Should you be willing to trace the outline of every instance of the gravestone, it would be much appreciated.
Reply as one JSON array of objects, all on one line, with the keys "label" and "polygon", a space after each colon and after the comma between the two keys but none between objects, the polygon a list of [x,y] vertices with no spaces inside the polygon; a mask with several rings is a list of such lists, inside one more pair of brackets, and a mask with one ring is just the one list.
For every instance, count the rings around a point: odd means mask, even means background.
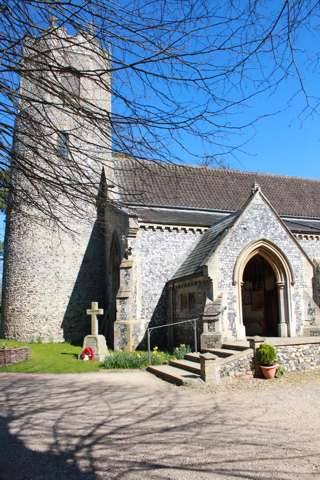
[{"label": "gravestone", "polygon": [[104,313],[104,309],[98,308],[98,302],[91,302],[91,309],[87,309],[87,315],[91,315],[91,334],[86,336],[83,343],[83,349],[90,347],[94,349],[95,354],[94,358],[102,362],[109,354],[104,335],[98,335],[98,322],[97,315],[101,315]]}]

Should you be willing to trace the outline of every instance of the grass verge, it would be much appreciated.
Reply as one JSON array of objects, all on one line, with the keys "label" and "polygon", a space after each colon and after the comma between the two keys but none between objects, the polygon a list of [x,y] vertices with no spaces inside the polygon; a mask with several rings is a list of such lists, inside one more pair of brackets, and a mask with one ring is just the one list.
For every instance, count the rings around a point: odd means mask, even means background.
[{"label": "grass verge", "polygon": [[76,358],[81,352],[82,348],[68,343],[43,344],[18,342],[9,340],[0,340],[0,347],[4,342],[7,347],[29,346],[31,353],[31,358],[27,361],[15,364],[5,367],[0,367],[0,372],[40,373],[81,373],[101,370],[101,363],[96,361],[80,361]]},{"label": "grass verge", "polygon": [[[93,361],[79,361],[77,358],[82,351],[82,347],[72,345],[68,343],[34,343],[18,342],[10,340],[0,340],[0,347],[4,344],[8,347],[28,346],[31,351],[31,358],[27,361],[0,368],[0,372],[39,373],[52,373],[56,374],[65,373],[76,373],[95,372],[104,369],[139,369],[147,367],[148,363],[148,353],[145,351],[139,351],[127,352],[123,351],[111,352],[111,355],[107,357],[104,363]],[[159,351],[156,346],[151,353],[151,363],[154,365],[167,364],[171,358],[182,358],[185,353],[185,345],[175,348],[174,356],[164,352]]]}]

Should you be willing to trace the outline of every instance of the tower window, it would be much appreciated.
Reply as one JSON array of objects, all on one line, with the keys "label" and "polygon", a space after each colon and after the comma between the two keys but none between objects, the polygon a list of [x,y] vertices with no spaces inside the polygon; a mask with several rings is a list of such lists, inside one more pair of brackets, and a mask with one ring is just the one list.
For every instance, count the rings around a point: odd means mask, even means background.
[{"label": "tower window", "polygon": [[68,97],[68,95],[70,95],[77,98],[80,96],[80,77],[75,73],[66,72],[62,74],[61,73],[60,82],[62,89],[62,97]]},{"label": "tower window", "polygon": [[69,134],[64,131],[60,131],[62,132],[58,132],[57,143],[57,153],[60,157],[64,158],[68,158],[69,156]]}]

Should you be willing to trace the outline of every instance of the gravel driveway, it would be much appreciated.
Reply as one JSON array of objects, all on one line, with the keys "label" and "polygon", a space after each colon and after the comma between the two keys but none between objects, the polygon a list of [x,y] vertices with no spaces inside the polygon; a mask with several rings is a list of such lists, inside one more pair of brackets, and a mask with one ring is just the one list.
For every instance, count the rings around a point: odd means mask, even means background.
[{"label": "gravel driveway", "polygon": [[217,389],[171,386],[145,372],[110,372],[73,375],[0,374],[0,480],[121,479],[300,479],[320,479],[320,375],[289,376],[282,380],[269,382],[261,380],[241,381]]}]

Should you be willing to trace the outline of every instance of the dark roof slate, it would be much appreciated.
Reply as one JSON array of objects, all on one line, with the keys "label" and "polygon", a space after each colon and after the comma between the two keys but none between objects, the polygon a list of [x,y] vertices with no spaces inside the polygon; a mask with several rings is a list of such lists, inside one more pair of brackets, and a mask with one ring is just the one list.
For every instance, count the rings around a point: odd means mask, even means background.
[{"label": "dark roof slate", "polygon": [[186,211],[175,209],[170,210],[166,209],[158,209],[150,207],[130,207],[130,211],[137,215],[140,220],[147,223],[191,226],[208,227],[227,217],[222,214],[208,212]]},{"label": "dark roof slate", "polygon": [[173,276],[171,280],[173,280],[184,277],[190,276],[201,273],[201,270],[207,259],[215,250],[220,243],[226,232],[233,224],[240,214],[236,213],[229,216],[221,220],[217,223],[209,228],[202,236],[198,243],[178,269]]},{"label": "dark roof slate", "polygon": [[320,233],[320,220],[311,220],[311,221],[299,219],[300,220],[285,220],[284,222],[289,229],[290,230],[295,233],[306,233],[319,235]]},{"label": "dark roof slate", "polygon": [[243,172],[233,170],[205,168],[160,164],[150,161],[138,161],[124,156],[114,155],[114,167],[115,179],[123,203],[131,204],[157,206],[164,206],[233,212],[238,210],[247,199],[254,181],[260,185],[263,192],[280,215],[287,216],[320,218],[320,181],[292,177]]},{"label": "dark roof slate", "polygon": [[[210,212],[189,211],[176,209],[158,209],[150,207],[130,207],[130,212],[135,213],[142,222],[167,225],[176,225],[205,227],[209,227],[229,217],[222,214]],[[291,220],[282,219],[289,230],[295,233],[313,233],[319,236],[320,232],[320,220],[307,220],[303,219]]]}]

